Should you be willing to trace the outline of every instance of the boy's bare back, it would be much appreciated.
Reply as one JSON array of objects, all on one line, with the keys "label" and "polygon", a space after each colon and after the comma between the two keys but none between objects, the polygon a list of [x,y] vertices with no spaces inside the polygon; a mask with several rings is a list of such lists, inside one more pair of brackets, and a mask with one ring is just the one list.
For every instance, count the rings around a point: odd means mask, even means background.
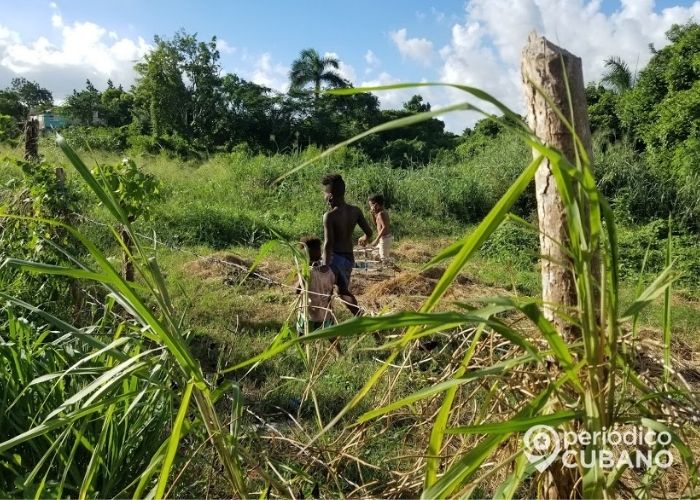
[{"label": "boy's bare back", "polygon": [[359,207],[347,204],[334,207],[324,215],[324,230],[326,234],[326,240],[330,244],[332,252],[337,253],[352,254],[354,241],[353,236],[353,232],[356,225],[359,225],[364,232],[371,234],[371,229]]}]

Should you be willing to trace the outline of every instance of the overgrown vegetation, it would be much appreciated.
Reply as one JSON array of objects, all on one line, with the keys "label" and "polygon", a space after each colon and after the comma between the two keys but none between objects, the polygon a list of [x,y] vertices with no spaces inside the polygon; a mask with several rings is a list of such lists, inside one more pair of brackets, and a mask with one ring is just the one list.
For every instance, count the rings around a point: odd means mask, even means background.
[{"label": "overgrown vegetation", "polygon": [[[683,65],[700,51],[696,24],[671,30],[672,44],[658,53],[638,78],[621,78],[624,63],[612,58],[605,85],[588,88],[596,134],[594,175],[583,151],[579,163],[568,163],[523,130],[517,117],[483,119],[459,138],[444,133],[442,123],[432,118],[405,129],[393,129],[338,151],[274,184],[282,175],[320,154],[320,149],[386,119],[432,112],[418,95],[400,111],[379,111],[372,94],[320,95],[322,74],[335,66],[312,51],[303,52],[295,91],[281,97],[233,75],[219,76],[215,40],[205,44],[182,32],[172,40],[157,39],[157,49],[138,67],[143,79],[130,92],[112,85],[102,93],[90,85],[70,98],[67,107],[82,127],[67,129],[68,142],[98,150],[80,153],[96,165],[90,170],[63,140],[57,149],[49,137],[42,142],[43,163],[20,163],[11,143],[1,169],[0,370],[0,496],[46,497],[316,495],[446,496],[456,494],[514,497],[537,495],[536,471],[524,460],[519,435],[530,426],[546,421],[572,428],[638,424],[674,433],[672,451],[677,464],[668,477],[655,468],[582,476],[584,495],[697,496],[696,362],[700,260],[697,238],[694,148],[697,74]],[[360,300],[370,314],[301,339],[293,331],[295,266],[301,257],[270,241],[320,232],[319,177],[330,170],[343,172],[352,201],[362,206],[370,193],[383,192],[391,212],[400,270],[378,282],[358,274]],[[581,330],[581,341],[565,345],[542,315],[538,286],[534,205],[532,147],[551,159],[573,223],[569,231],[580,302],[577,310],[564,312]],[[625,113],[653,87],[657,114],[632,119]],[[28,98],[12,101],[22,88],[42,90],[26,80],[0,94],[26,116]],[[134,264],[133,283],[118,271],[122,252]],[[591,249],[600,251],[605,267],[598,283]],[[326,337],[341,337],[343,356],[328,348]],[[364,334],[382,332],[381,349]],[[95,111],[106,120],[106,128],[91,124]],[[644,119],[649,131],[628,126]],[[611,202],[599,205],[598,192]],[[503,466],[480,467],[487,460]]]}]

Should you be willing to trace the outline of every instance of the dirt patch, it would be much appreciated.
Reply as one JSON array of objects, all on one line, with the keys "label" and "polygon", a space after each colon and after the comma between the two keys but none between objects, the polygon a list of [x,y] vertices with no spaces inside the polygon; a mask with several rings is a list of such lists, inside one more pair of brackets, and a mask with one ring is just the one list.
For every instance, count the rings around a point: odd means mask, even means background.
[{"label": "dirt patch", "polygon": [[437,280],[426,277],[414,271],[404,271],[392,277],[380,282],[374,284],[367,288],[363,295],[371,299],[390,295],[405,296],[427,296],[432,292]]},{"label": "dirt patch", "polygon": [[424,270],[420,272],[421,276],[429,279],[438,280],[442,277],[446,269],[445,267],[441,267],[432,267]]},{"label": "dirt patch", "polygon": [[252,262],[245,259],[235,254],[224,252],[217,252],[217,253],[188,262],[183,267],[184,271],[190,275],[195,276],[204,280],[223,280],[226,284],[237,285],[244,279],[251,286],[255,287],[271,285],[272,278],[266,271],[265,266],[261,266],[256,269],[254,273],[248,273]]},{"label": "dirt patch", "polygon": [[432,240],[430,241],[409,242],[405,241],[398,244],[392,251],[393,256],[396,261],[400,261],[412,263],[426,263],[442,249],[450,243],[450,240]]},{"label": "dirt patch", "polygon": [[199,258],[193,261],[187,262],[183,267],[187,273],[204,279],[219,278],[225,277],[231,272],[235,270],[245,273],[252,263],[234,254],[219,252],[208,256]]}]

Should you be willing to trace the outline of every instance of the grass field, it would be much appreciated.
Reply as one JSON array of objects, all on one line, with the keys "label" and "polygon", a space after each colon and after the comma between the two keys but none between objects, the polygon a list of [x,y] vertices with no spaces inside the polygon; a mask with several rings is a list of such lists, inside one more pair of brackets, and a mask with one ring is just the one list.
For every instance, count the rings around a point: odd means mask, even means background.
[{"label": "grass field", "polygon": [[[373,273],[356,271],[352,287],[367,315],[416,310],[434,288],[441,270],[422,270],[427,261],[457,237],[472,230],[487,208],[499,198],[516,173],[516,165],[479,184],[495,153],[487,150],[482,157],[461,165],[432,165],[422,170],[397,170],[381,164],[367,165],[346,151],[287,179],[277,189],[268,185],[304,157],[223,155],[195,163],[182,163],[163,156],[138,158],[136,162],[159,179],[164,197],[154,208],[151,221],[137,223],[137,229],[157,257],[189,341],[208,378],[219,381],[228,378],[239,382],[245,404],[243,438],[260,463],[273,464],[297,491],[309,496],[318,487],[321,495],[416,496],[422,488],[421,465],[431,430],[421,425],[439,409],[437,399],[427,399],[366,424],[336,428],[307,448],[305,444],[354,396],[387,356],[370,337],[340,341],[341,355],[326,342],[299,347],[253,367],[224,374],[221,369],[249,359],[283,338],[295,319],[295,269],[292,253],[281,245],[261,255],[261,246],[274,237],[294,242],[304,234],[321,234],[321,218],[324,208],[318,182],[324,172],[339,171],[348,179],[349,201],[363,206],[368,194],[382,191],[392,203],[391,215],[398,244],[395,257],[396,269]],[[498,296],[538,297],[537,235],[508,224],[469,262],[450,289],[441,307],[448,309]],[[442,333],[433,344],[418,344],[397,360],[367,398],[348,415],[348,422],[367,411],[447,378],[466,349],[472,331],[457,330]],[[694,367],[700,363],[695,354],[700,346],[700,296],[697,277],[698,249],[683,238],[677,248],[682,269],[688,270],[674,289],[672,300],[674,352]],[[201,447],[201,435],[184,438],[177,457],[181,472],[172,486],[173,496],[192,497],[227,495],[227,483],[211,464],[215,459],[210,449]],[[639,281],[646,285],[664,263],[651,260],[643,275],[637,266],[646,250],[663,248],[663,240],[645,240],[644,228],[628,227],[622,233],[621,258],[626,265],[621,292],[623,306],[633,301]],[[119,251],[108,230],[106,212],[83,190],[86,209],[80,228],[116,259]],[[659,297],[639,318],[640,336],[661,341],[663,297]],[[472,392],[460,393],[452,419],[474,413],[475,401],[488,401],[496,388],[483,383]],[[8,162],[0,170],[0,182],[8,192],[21,172]],[[448,447],[455,453],[473,444],[473,437],[451,436]],[[502,346],[483,344],[477,354],[477,359],[497,359]],[[48,141],[42,148],[48,163],[67,163]],[[120,158],[99,153],[92,158],[100,162],[118,162]],[[243,271],[259,258],[259,278]],[[229,400],[221,400],[221,413],[231,412]],[[349,317],[336,303],[339,320]],[[516,324],[523,319],[512,315],[506,319]],[[493,494],[486,481],[482,495]],[[672,489],[671,478],[661,485]],[[516,208],[525,216],[525,204]]]}]

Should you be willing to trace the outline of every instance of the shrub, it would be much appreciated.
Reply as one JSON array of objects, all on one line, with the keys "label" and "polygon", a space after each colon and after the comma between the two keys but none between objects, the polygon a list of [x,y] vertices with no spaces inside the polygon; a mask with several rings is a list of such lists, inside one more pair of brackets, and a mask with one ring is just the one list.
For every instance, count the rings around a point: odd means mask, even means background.
[{"label": "shrub", "polygon": [[484,244],[482,248],[481,253],[491,259],[501,262],[505,261],[513,263],[521,264],[525,267],[530,267],[538,261],[539,257],[539,244],[538,233],[534,228],[530,229],[518,223],[510,221],[504,221],[488,240]]},{"label": "shrub", "polygon": [[64,129],[61,133],[71,144],[82,149],[87,149],[121,153],[126,150],[128,145],[127,136],[127,127],[118,127],[113,128],[107,127],[98,127],[75,126]]}]

